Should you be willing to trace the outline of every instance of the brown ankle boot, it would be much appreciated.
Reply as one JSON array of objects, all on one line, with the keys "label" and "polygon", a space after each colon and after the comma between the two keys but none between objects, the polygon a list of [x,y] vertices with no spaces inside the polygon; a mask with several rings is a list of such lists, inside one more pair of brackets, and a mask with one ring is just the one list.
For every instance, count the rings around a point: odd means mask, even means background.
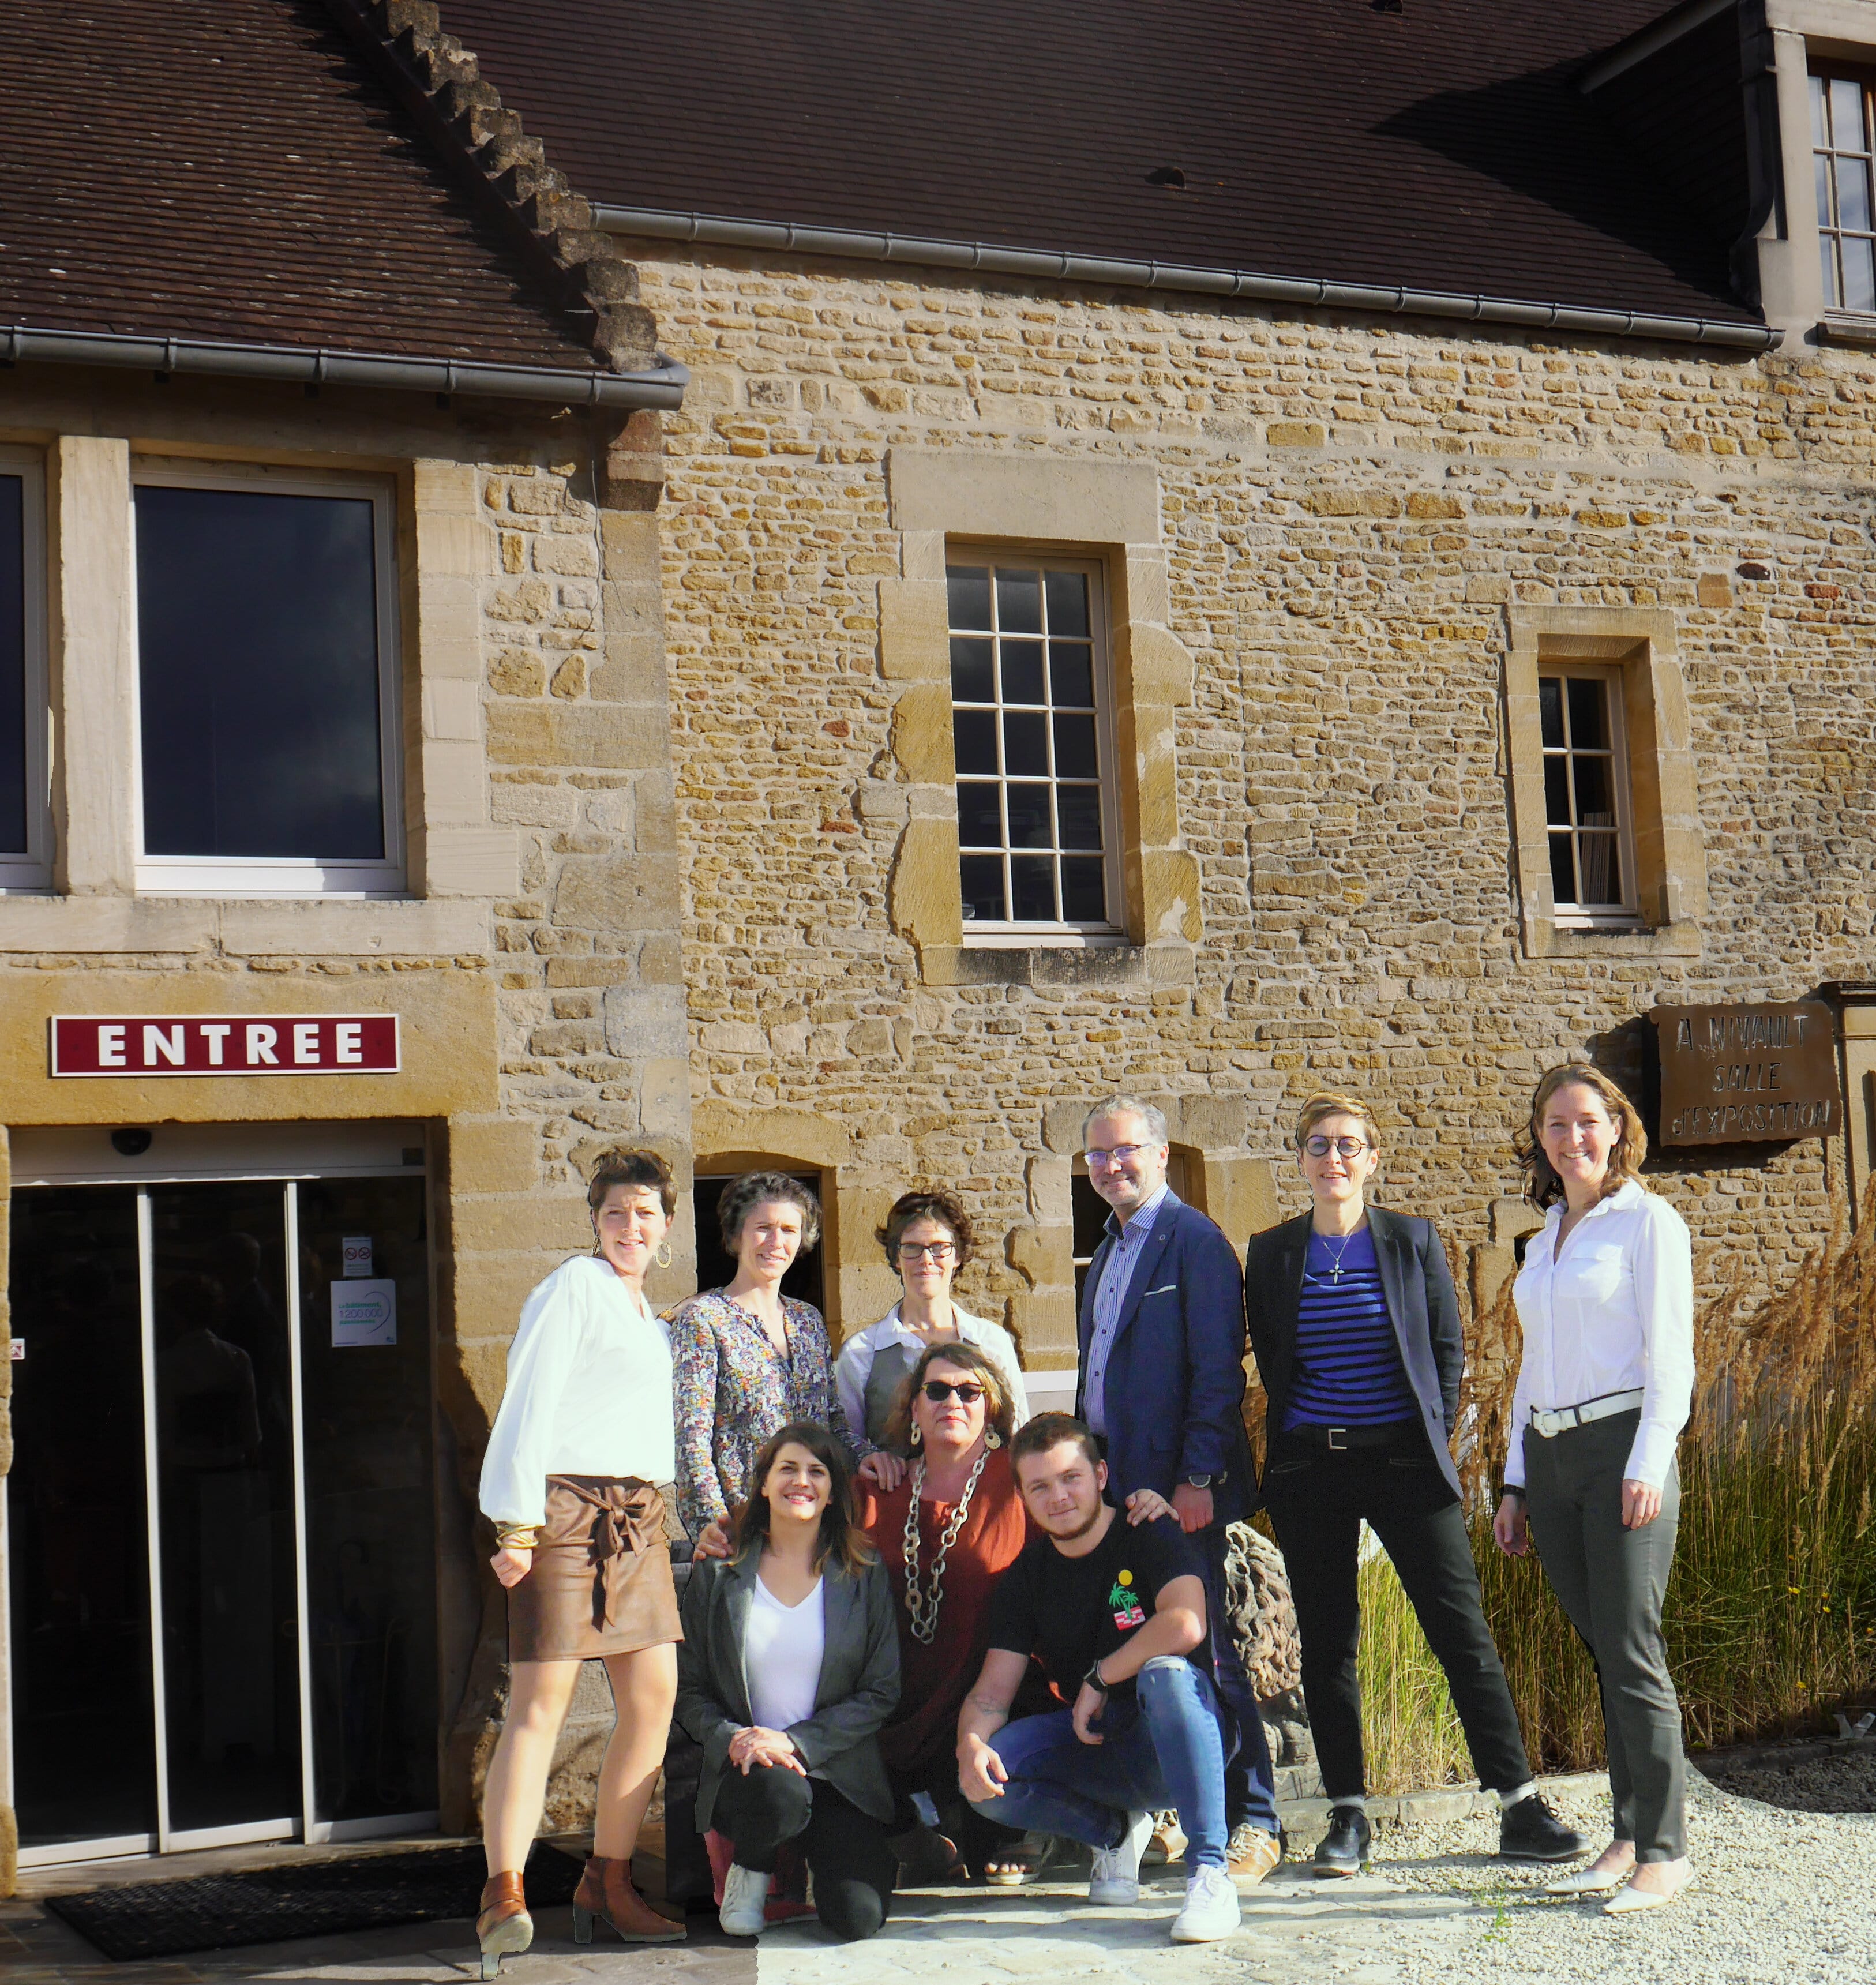
[{"label": "brown ankle boot", "polygon": [[483,1980],[493,1980],[498,1975],[502,1956],[525,1952],[532,1943],[533,1926],[525,1902],[522,1874],[517,1871],[505,1871],[491,1875],[481,1893],[476,1926],[482,1958],[481,1976]]},{"label": "brown ankle boot", "polygon": [[687,1936],[685,1926],[658,1913],[638,1894],[630,1879],[628,1859],[603,1858],[589,1857],[573,1898],[573,1932],[577,1943],[590,1943],[594,1918],[602,1920],[626,1943],[681,1942]]}]

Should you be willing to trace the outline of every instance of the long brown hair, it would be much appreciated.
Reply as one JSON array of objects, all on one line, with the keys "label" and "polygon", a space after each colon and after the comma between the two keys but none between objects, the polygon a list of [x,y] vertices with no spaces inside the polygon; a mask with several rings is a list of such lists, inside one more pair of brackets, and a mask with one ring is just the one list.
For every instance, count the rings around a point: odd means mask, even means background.
[{"label": "long brown hair", "polygon": [[977,1375],[985,1387],[985,1428],[993,1429],[1006,1445],[1014,1433],[1014,1412],[1005,1379],[995,1363],[977,1348],[960,1341],[931,1345],[925,1350],[897,1392],[881,1446],[898,1454],[909,1454],[914,1450],[911,1440],[913,1403],[932,1363],[945,1362]]},{"label": "long brown hair", "polygon": [[1552,1068],[1542,1076],[1534,1093],[1527,1123],[1515,1140],[1516,1155],[1525,1174],[1525,1196],[1536,1207],[1545,1209],[1566,1197],[1562,1182],[1543,1150],[1540,1134],[1543,1113],[1551,1098],[1564,1086],[1582,1086],[1591,1090],[1602,1102],[1619,1134],[1612,1150],[1599,1200],[1609,1197],[1639,1174],[1647,1150],[1647,1136],[1639,1114],[1622,1088],[1602,1070],[1590,1063],[1572,1062]]},{"label": "long brown hair", "polygon": [[840,1572],[857,1576],[876,1557],[871,1542],[854,1518],[851,1473],[844,1450],[829,1430],[816,1422],[801,1420],[786,1423],[765,1443],[752,1465],[749,1496],[736,1520],[734,1557],[740,1562],[753,1551],[759,1553],[769,1534],[770,1510],[764,1492],[767,1479],[782,1449],[790,1443],[804,1447],[828,1469],[831,1492],[821,1517],[816,1555],[817,1566],[832,1562]]}]

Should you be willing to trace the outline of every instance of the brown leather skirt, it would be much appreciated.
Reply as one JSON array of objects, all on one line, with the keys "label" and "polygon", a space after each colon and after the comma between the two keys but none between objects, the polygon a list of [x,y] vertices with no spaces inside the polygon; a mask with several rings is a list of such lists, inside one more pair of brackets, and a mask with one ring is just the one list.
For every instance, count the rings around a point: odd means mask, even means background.
[{"label": "brown leather skirt", "polygon": [[640,1479],[549,1476],[545,1513],[529,1574],[508,1591],[509,1659],[512,1662],[598,1658],[682,1640],[662,1496],[656,1486]]}]

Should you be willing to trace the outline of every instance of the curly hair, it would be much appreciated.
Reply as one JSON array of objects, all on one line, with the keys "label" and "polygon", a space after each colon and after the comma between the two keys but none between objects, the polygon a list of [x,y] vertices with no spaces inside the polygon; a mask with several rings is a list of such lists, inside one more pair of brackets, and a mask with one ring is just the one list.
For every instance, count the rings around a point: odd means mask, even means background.
[{"label": "curly hair", "polygon": [[761,1203],[790,1204],[800,1210],[802,1222],[801,1248],[804,1252],[817,1244],[822,1229],[819,1202],[808,1187],[797,1178],[776,1171],[762,1171],[743,1174],[732,1180],[722,1192],[717,1210],[720,1234],[725,1251],[733,1258],[738,1255],[742,1230],[750,1213]]},{"label": "curly hair", "polygon": [[906,1228],[919,1219],[929,1219],[948,1229],[956,1246],[955,1266],[961,1270],[974,1256],[974,1233],[968,1215],[957,1199],[944,1190],[908,1191],[896,1201],[888,1212],[884,1224],[875,1231],[875,1238],[883,1248],[888,1265],[896,1271],[899,1266],[898,1248]]},{"label": "curly hair", "polygon": [[1514,1141],[1516,1156],[1525,1175],[1525,1197],[1542,1210],[1566,1197],[1563,1184],[1543,1150],[1540,1134],[1543,1113],[1550,1099],[1564,1087],[1580,1086],[1589,1089],[1600,1099],[1618,1132],[1617,1140],[1611,1152],[1599,1199],[1609,1197],[1639,1173],[1648,1149],[1647,1135],[1639,1113],[1623,1089],[1601,1069],[1586,1063],[1568,1063],[1550,1069],[1541,1078],[1534,1093],[1527,1122]]},{"label": "curly hair", "polygon": [[676,1202],[676,1187],[669,1164],[658,1153],[647,1150],[618,1148],[603,1154],[597,1161],[589,1184],[587,1197],[589,1209],[596,1213],[603,1204],[608,1192],[616,1187],[656,1191],[667,1220],[674,1216]]},{"label": "curly hair", "polygon": [[1005,1378],[996,1363],[977,1348],[961,1341],[931,1345],[924,1351],[897,1391],[880,1446],[901,1456],[912,1453],[913,1404],[932,1364],[942,1362],[977,1375],[984,1385],[985,1422],[1007,1445],[1015,1435],[1014,1412]]}]

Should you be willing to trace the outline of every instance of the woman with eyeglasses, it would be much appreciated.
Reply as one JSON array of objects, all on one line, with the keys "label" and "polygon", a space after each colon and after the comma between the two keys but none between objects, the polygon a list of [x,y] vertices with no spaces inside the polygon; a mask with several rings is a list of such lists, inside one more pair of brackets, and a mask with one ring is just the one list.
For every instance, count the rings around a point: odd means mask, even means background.
[{"label": "woman with eyeglasses", "polygon": [[1367,1192],[1379,1165],[1379,1134],[1368,1106],[1354,1095],[1319,1092],[1304,1103],[1294,1133],[1299,1169],[1313,1200],[1310,1211],[1251,1238],[1245,1265],[1249,1333],[1268,1401],[1262,1494],[1287,1567],[1300,1634],[1302,1680],[1331,1817],[1314,1859],[1318,1876],[1354,1876],[1371,1858],[1356,1651],[1361,1630],[1357,1572],[1364,1520],[1384,1548],[1446,1678],[1481,1785],[1500,1797],[1500,1856],[1519,1860],[1566,1861],[1586,1849],[1536,1793],[1503,1669],[1487,1627],[1450,1442],[1465,1358],[1458,1305],[1442,1244],[1431,1222],[1370,1205]]},{"label": "woman with eyeglasses", "polygon": [[846,1339],[835,1365],[835,1384],[864,1476],[889,1490],[899,1486],[907,1463],[888,1436],[906,1377],[927,1350],[935,1345],[961,1343],[975,1346],[998,1367],[1015,1426],[1030,1417],[1015,1345],[1005,1328],[963,1310],[951,1293],[957,1273],[972,1259],[973,1235],[968,1214],[953,1195],[940,1191],[908,1192],[896,1201],[875,1236],[902,1285],[903,1296],[886,1317]]}]

